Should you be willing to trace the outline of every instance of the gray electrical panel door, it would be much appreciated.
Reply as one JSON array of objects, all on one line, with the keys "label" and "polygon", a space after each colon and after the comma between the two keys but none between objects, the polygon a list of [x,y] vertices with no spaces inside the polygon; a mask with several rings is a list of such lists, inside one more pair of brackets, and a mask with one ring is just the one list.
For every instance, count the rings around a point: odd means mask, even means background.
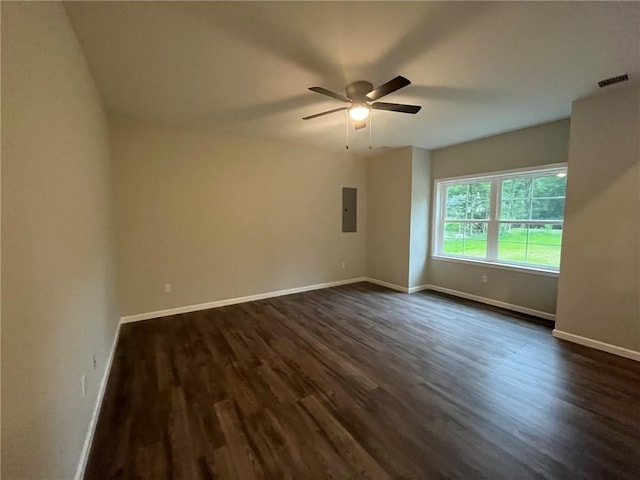
[{"label": "gray electrical panel door", "polygon": [[342,232],[357,232],[357,189],[355,188],[344,187],[342,190]]}]

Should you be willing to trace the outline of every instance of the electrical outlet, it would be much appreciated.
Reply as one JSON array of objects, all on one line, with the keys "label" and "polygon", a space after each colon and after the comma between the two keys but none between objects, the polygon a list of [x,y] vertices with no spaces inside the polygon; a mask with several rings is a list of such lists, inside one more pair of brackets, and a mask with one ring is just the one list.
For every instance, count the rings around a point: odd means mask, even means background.
[{"label": "electrical outlet", "polygon": [[164,284],[164,292],[167,293],[171,293],[172,289],[172,288],[171,284]]},{"label": "electrical outlet", "polygon": [[485,284],[488,283],[488,279],[487,275],[482,275],[481,278],[481,282]]},{"label": "electrical outlet", "polygon": [[96,369],[97,364],[96,360],[95,353],[92,353],[92,365],[94,372]]},{"label": "electrical outlet", "polygon": [[86,374],[83,373],[82,377],[81,378],[81,383],[82,395],[85,396],[86,396],[87,389],[87,385]]}]

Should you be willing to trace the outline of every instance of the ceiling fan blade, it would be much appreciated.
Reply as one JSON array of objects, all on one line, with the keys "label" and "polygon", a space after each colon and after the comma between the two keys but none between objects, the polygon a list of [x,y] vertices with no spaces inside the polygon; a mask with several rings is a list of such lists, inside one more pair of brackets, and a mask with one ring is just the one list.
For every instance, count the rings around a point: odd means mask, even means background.
[{"label": "ceiling fan blade", "polygon": [[338,108],[323,112],[305,117],[303,117],[303,120],[308,120],[316,118],[322,116],[340,111],[343,111],[348,109],[350,107],[341,107],[339,108]]},{"label": "ceiling fan blade", "polygon": [[345,96],[339,94],[326,89],[322,87],[309,87],[309,91],[310,90],[317,93],[325,95],[347,103],[351,102],[351,100]]},{"label": "ceiling fan blade", "polygon": [[397,77],[369,92],[366,96],[368,99],[373,101],[400,89],[412,83],[406,78],[401,76],[397,76]]},{"label": "ceiling fan blade", "polygon": [[401,104],[380,102],[376,102],[370,105],[372,109],[380,110],[384,110],[405,113],[412,114],[416,114],[421,110],[421,106]]}]

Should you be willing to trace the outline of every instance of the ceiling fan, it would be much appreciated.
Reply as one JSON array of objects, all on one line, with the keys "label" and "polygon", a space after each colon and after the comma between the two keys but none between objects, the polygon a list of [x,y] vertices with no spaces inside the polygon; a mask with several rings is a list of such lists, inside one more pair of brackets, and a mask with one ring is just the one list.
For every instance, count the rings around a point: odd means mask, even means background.
[{"label": "ceiling fan", "polygon": [[350,106],[341,107],[305,117],[302,120],[308,120],[340,111],[348,110],[350,117],[355,121],[356,129],[364,128],[371,109],[398,112],[411,114],[415,114],[420,111],[421,106],[381,102],[375,101],[380,98],[396,91],[410,84],[409,80],[401,76],[397,77],[374,89],[373,84],[367,81],[358,81],[348,84],[345,89],[346,96],[333,92],[322,87],[310,87],[309,90],[325,95],[350,104]]}]

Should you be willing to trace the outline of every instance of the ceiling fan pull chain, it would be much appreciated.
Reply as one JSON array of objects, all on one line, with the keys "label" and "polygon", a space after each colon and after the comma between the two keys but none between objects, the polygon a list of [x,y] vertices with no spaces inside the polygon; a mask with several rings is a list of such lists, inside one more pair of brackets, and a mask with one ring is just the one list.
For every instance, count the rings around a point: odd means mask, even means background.
[{"label": "ceiling fan pull chain", "polygon": [[349,118],[350,120],[348,109],[346,112],[346,148],[348,151],[349,147]]},{"label": "ceiling fan pull chain", "polygon": [[371,111],[369,118],[369,150],[373,149],[372,148],[372,122],[373,114]]}]

